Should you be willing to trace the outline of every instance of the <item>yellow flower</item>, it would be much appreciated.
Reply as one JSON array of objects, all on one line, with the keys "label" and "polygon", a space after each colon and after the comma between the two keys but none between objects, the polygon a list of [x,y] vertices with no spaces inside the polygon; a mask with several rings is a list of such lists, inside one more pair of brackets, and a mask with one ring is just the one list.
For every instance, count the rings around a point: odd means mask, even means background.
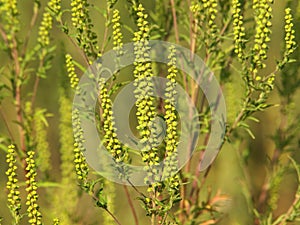
[{"label": "yellow flower", "polygon": [[79,80],[78,76],[77,75],[75,72],[75,68],[72,56],[70,54],[66,54],[65,59],[66,57],[66,64],[68,75],[70,79],[70,84],[73,89],[75,89],[77,87]]},{"label": "yellow flower", "polygon": [[120,17],[119,12],[116,8],[113,12],[112,25],[113,23],[113,45],[114,45],[113,49],[116,50],[118,55],[122,55],[123,53],[121,49],[122,49],[123,45],[123,40],[122,42],[123,36],[121,30]]},{"label": "yellow flower", "polygon": [[175,97],[176,93],[175,89],[176,85],[176,81],[175,79],[177,75],[178,71],[176,67],[176,50],[174,46],[171,46],[169,49],[170,53],[168,57],[169,58],[168,67],[168,73],[167,77],[168,81],[166,87],[166,91],[165,96],[166,94],[165,107],[165,114],[164,118],[166,122],[166,133],[165,144],[166,142],[165,161],[163,175],[169,187],[168,191],[172,197],[179,189],[179,176],[175,174],[178,170],[178,153],[177,149],[178,143],[177,138],[178,140],[177,127],[177,118],[175,109],[174,104],[175,106]]},{"label": "yellow flower", "polygon": [[26,186],[27,195],[27,199],[26,203],[27,207],[27,211],[29,219],[28,223],[34,225],[38,225],[42,224],[41,220],[42,216],[39,210],[37,189],[37,185],[36,178],[37,174],[36,170],[35,157],[34,159],[35,152],[31,150],[30,149],[27,153],[26,162],[27,166],[26,167],[26,180],[27,188]]},{"label": "yellow flower", "polygon": [[245,39],[244,41],[245,35],[245,29],[243,25],[243,16],[241,10],[241,3],[238,1],[240,0],[232,0],[232,5],[233,25],[233,30],[234,36],[235,50],[234,50],[237,55],[239,60],[243,62],[244,58],[243,50],[245,47]]},{"label": "yellow flower", "polygon": [[49,12],[46,11],[43,15],[42,21],[40,26],[39,28],[38,39],[38,43],[42,46],[48,46],[50,43],[49,30],[53,29],[52,28],[52,17]]},{"label": "yellow flower", "polygon": [[290,8],[286,8],[285,11],[285,32],[285,56],[287,57],[293,53],[295,49],[296,45],[295,36],[295,32],[294,28],[293,19]]},{"label": "yellow flower", "polygon": [[72,118],[74,130],[74,136],[75,140],[74,147],[73,153],[74,151],[74,159],[75,169],[77,176],[78,180],[79,180],[85,183],[87,180],[89,170],[86,161],[85,156],[82,154],[85,150],[83,143],[84,143],[83,134],[83,132],[79,116],[79,112],[80,111],[76,110],[73,113],[73,118]]},{"label": "yellow flower", "polygon": [[8,196],[7,194],[8,199],[8,203],[9,207],[13,214],[16,223],[18,223],[19,218],[20,214],[19,212],[21,208],[21,202],[19,189],[18,182],[17,174],[16,172],[17,168],[16,163],[16,157],[15,146],[13,145],[9,145],[8,147],[8,151],[6,157],[6,161],[8,165],[8,170],[7,168],[6,174],[8,179],[6,185],[7,190],[8,188]]},{"label": "yellow flower", "polygon": [[117,163],[127,161],[128,159],[128,155],[127,148],[118,140],[117,133],[117,128],[113,125],[115,124],[114,117],[112,109],[112,103],[110,98],[109,97],[107,88],[105,86],[105,81],[103,78],[99,80],[99,82],[100,98],[102,103],[101,106],[102,110],[103,108],[103,112],[102,116],[104,121],[104,134],[105,142],[107,149],[111,154]]},{"label": "yellow flower", "polygon": [[255,74],[256,69],[261,69],[266,67],[266,65],[263,61],[267,59],[268,44],[270,41],[271,29],[270,29],[272,25],[271,21],[272,17],[272,7],[270,6],[271,2],[268,0],[253,0],[253,8],[255,15],[255,19],[256,25],[255,29],[256,31],[254,41],[254,45],[252,51],[253,56],[252,57],[252,62],[253,64],[252,69]]},{"label": "yellow flower", "polygon": [[72,23],[76,30],[76,39],[77,43],[87,56],[88,57],[97,57],[96,48],[98,48],[97,43],[97,34],[93,31],[92,30],[93,26],[89,13],[89,4],[87,0],[71,0],[71,17]]},{"label": "yellow flower", "polygon": [[137,113],[136,113],[138,124],[137,128],[139,131],[141,137],[141,141],[145,146],[142,152],[142,160],[146,163],[145,170],[148,172],[149,176],[145,178],[145,183],[148,184],[154,182],[159,181],[159,177],[156,176],[155,166],[160,164],[157,149],[158,143],[157,139],[158,129],[154,123],[155,113],[154,98],[152,97],[153,89],[153,85],[150,78],[153,77],[152,65],[149,61],[149,40],[150,36],[149,34],[150,30],[148,21],[146,20],[148,16],[145,11],[141,3],[137,6],[133,6],[137,17],[137,24],[138,30],[134,34],[134,52],[135,56],[134,67],[134,75],[135,77],[134,84],[136,88],[134,92],[136,100]]}]

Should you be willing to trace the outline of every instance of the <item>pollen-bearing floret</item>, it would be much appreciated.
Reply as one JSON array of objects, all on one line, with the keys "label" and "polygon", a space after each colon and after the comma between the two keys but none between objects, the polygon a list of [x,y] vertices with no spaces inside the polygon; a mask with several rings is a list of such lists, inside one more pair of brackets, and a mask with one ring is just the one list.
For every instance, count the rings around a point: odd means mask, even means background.
[{"label": "pollen-bearing floret", "polygon": [[126,161],[128,157],[128,155],[122,143],[118,140],[117,135],[117,129],[115,126],[115,122],[113,113],[112,108],[112,103],[110,98],[109,97],[107,89],[105,86],[105,81],[102,77],[99,82],[100,95],[101,103],[101,107],[103,111],[102,115],[103,117],[104,123],[103,127],[104,131],[104,137],[107,149],[110,152],[114,159],[117,163]]},{"label": "pollen-bearing floret", "polygon": [[87,57],[97,57],[98,48],[97,43],[97,35],[92,29],[94,25],[93,24],[90,17],[89,8],[89,4],[87,0],[72,0],[71,3],[71,7],[72,25],[75,27],[76,31],[76,39],[77,43],[82,50],[83,50]]},{"label": "pollen-bearing floret", "polygon": [[243,61],[244,57],[243,51],[245,43],[245,29],[243,25],[243,17],[241,9],[241,4],[239,0],[233,0],[232,3],[232,9],[233,23],[234,43],[235,50],[234,50],[237,55],[239,60]]},{"label": "pollen-bearing floret", "polygon": [[270,41],[271,30],[272,22],[271,23],[272,15],[272,8],[270,4],[273,2],[269,0],[254,0],[253,3],[253,8],[255,15],[254,17],[256,22],[254,44],[252,52],[253,72],[255,75],[258,71],[258,69],[261,69],[266,67],[266,65],[263,61],[267,59],[267,53],[269,48],[268,44]]},{"label": "pollen-bearing floret", "polygon": [[136,100],[136,104],[137,110],[136,114],[138,121],[137,129],[139,132],[141,137],[141,141],[145,146],[142,152],[142,159],[146,164],[145,170],[146,170],[148,175],[145,179],[145,183],[156,182],[160,180],[157,169],[155,167],[159,165],[159,159],[157,151],[157,128],[154,123],[154,119],[156,114],[153,93],[153,84],[151,80],[153,74],[151,62],[149,62],[149,40],[150,36],[149,34],[150,30],[148,21],[146,20],[148,16],[145,12],[144,7],[140,4],[134,7],[138,18],[137,23],[138,30],[134,34],[134,51],[135,57],[134,68],[134,75],[135,79],[134,84],[136,88],[134,92]]},{"label": "pollen-bearing floret", "polygon": [[167,77],[168,81],[166,86],[165,101],[165,113],[164,120],[165,118],[167,128],[166,132],[165,145],[166,143],[165,152],[165,161],[163,174],[167,184],[169,188],[168,189],[170,196],[174,196],[179,194],[180,179],[178,174],[176,174],[178,170],[178,138],[177,127],[178,125],[176,112],[175,105],[176,104],[175,97],[177,93],[176,89],[176,78],[178,71],[176,67],[176,50],[174,46],[171,46],[169,49],[170,53],[168,57],[169,60],[168,65],[168,73]]},{"label": "pollen-bearing floret", "polygon": [[21,207],[20,193],[19,191],[18,180],[16,170],[17,170],[16,161],[16,157],[15,146],[13,145],[9,145],[8,147],[8,151],[6,157],[6,161],[8,165],[8,170],[7,168],[6,174],[8,179],[6,185],[6,187],[9,193],[8,194],[8,204],[15,218],[17,218],[19,214]]},{"label": "pollen-bearing floret", "polygon": [[285,9],[285,56],[289,56],[290,55],[294,52],[296,45],[295,36],[295,32],[294,28],[293,19],[290,8],[286,8],[288,9]]},{"label": "pollen-bearing floret", "polygon": [[177,155],[178,157],[177,150],[177,144],[178,146],[177,140],[178,136],[177,131],[177,123],[178,125],[177,118],[175,108],[175,96],[177,93],[175,89],[176,85],[176,81],[175,79],[178,71],[176,67],[176,60],[175,56],[176,52],[174,45],[168,50],[170,50],[168,66],[168,73],[167,77],[168,81],[166,85],[165,102],[165,114],[164,118],[166,122],[166,127],[167,127],[165,140],[166,144],[166,154],[164,176],[169,177],[173,175],[177,170],[177,162],[178,164]]},{"label": "pollen-bearing floret", "polygon": [[45,12],[43,15],[43,20],[42,18],[41,26],[39,28],[39,33],[38,42],[39,42],[41,46],[48,46],[50,43],[49,30],[52,29],[52,17],[49,12]]},{"label": "pollen-bearing floret", "polygon": [[65,58],[66,62],[66,64],[69,80],[70,78],[70,82],[71,88],[75,89],[77,87],[79,80],[79,79],[75,71],[75,68],[72,56],[70,54],[66,54]]},{"label": "pollen-bearing floret", "polygon": [[72,117],[73,122],[74,134],[75,143],[74,144],[74,159],[75,169],[77,176],[78,180],[82,182],[86,182],[87,180],[89,170],[86,161],[85,157],[82,153],[86,150],[83,144],[84,142],[83,132],[79,116],[79,112],[78,110],[74,110]]},{"label": "pollen-bearing floret", "polygon": [[37,202],[38,200],[37,187],[36,176],[37,176],[35,160],[34,158],[35,152],[31,150],[30,149],[27,153],[26,164],[27,162],[26,173],[26,179],[27,188],[26,186],[27,196],[27,202],[26,200],[27,209],[29,220],[29,224],[36,225],[42,224],[41,220],[42,216],[40,211],[39,210],[39,206]]},{"label": "pollen-bearing floret", "polygon": [[123,40],[123,35],[121,31],[120,15],[118,10],[115,9],[113,12],[112,25],[113,23],[113,49],[118,52],[117,53],[118,55],[122,55],[123,53],[121,49],[122,49],[123,45],[122,38]]}]

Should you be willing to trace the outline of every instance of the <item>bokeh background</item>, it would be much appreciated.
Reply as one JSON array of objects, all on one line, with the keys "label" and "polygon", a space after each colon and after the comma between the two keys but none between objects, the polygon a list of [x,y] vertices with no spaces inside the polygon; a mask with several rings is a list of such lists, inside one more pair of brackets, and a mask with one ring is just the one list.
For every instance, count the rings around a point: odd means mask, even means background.
[{"label": "bokeh background", "polygon": [[[228,196],[228,200],[219,209],[225,213],[220,223],[231,225],[239,224],[243,225],[252,223],[252,217],[248,207],[248,197],[244,197],[248,192],[244,190],[244,175],[243,170],[247,170],[251,183],[253,198],[258,198],[267,173],[266,166],[269,157],[274,150],[274,143],[271,138],[280,125],[280,98],[276,88],[268,102],[278,105],[268,109],[264,112],[255,114],[260,119],[260,123],[250,122],[255,138],[254,140],[248,135],[242,135],[243,139],[230,143],[226,143],[215,161],[207,183],[206,190],[203,190],[203,199],[210,187],[215,192],[220,191]],[[52,169],[48,179],[54,183],[46,188],[40,187],[39,193],[40,197],[39,201],[45,224],[50,224],[54,216],[52,212],[53,205],[51,201],[61,187],[54,184],[61,180],[61,161],[59,151],[60,146],[59,139],[59,105],[58,98],[62,80],[68,80],[64,63],[65,52],[71,53],[78,62],[83,62],[77,48],[73,45],[59,28],[54,27],[51,38],[56,47],[52,68],[48,71],[47,79],[41,80],[37,97],[37,105],[46,108],[53,116],[49,118],[48,139],[50,144]],[[287,1],[281,0],[274,3],[273,12],[273,24],[269,55],[266,72],[272,72],[276,65],[276,59],[280,58],[283,43],[284,31],[284,9]],[[80,197],[74,217],[78,219],[78,224],[102,224],[103,213],[100,209],[95,207],[91,199],[84,194]],[[292,202],[298,185],[296,176],[293,171],[285,175],[279,189],[279,201],[275,214],[279,214],[287,210]],[[0,217],[4,217],[2,225],[10,224],[10,215],[7,206],[5,183],[6,179],[5,172],[7,168],[5,160],[5,152],[0,150]],[[122,187],[117,184],[109,184],[116,186],[116,214],[124,224],[133,224],[126,198]],[[235,105],[241,103],[241,95],[238,90],[241,84],[241,79],[238,74],[234,74],[237,78],[233,79],[232,88],[225,89],[224,93],[227,101],[228,116],[232,116]],[[91,16],[95,26],[94,28],[99,35],[99,44],[103,35],[105,19],[95,8],[105,9],[105,1],[89,1],[96,6],[91,11]],[[32,11],[32,1],[18,1],[22,25],[21,37],[28,28]],[[6,117],[7,122],[14,132],[18,126],[14,123],[15,113],[11,100],[7,99],[2,102],[1,109]],[[125,0],[120,0],[115,6],[120,10],[122,23],[134,28],[133,22],[129,17]],[[298,90],[293,99],[291,120],[299,124],[300,106],[300,94]],[[3,148],[3,136],[8,134],[2,117],[0,119],[0,144]],[[292,155],[295,160],[300,162],[300,142],[292,147]],[[137,209],[142,224],[150,224],[138,202]],[[0,51],[0,67],[4,66],[11,61],[4,52]],[[142,1],[147,11],[155,10],[155,1]],[[247,164],[241,163],[238,155],[240,151],[247,155]],[[132,37],[130,33],[124,29],[124,42],[130,42]],[[298,1],[296,0],[291,3],[296,12]],[[275,78],[279,81],[284,72]],[[0,73],[0,82],[7,82],[2,78]],[[37,26],[32,35],[37,35]],[[131,189],[133,199],[137,197]],[[66,8],[69,1],[63,1]],[[300,24],[295,24],[299,32]],[[300,132],[296,138],[300,140]],[[59,204],[64,204],[63,198]],[[300,73],[296,75],[300,80]],[[112,47],[108,44],[107,50]],[[27,224],[26,219],[22,224]],[[28,89],[23,92],[32,91]],[[298,32],[297,37],[300,37]]]}]

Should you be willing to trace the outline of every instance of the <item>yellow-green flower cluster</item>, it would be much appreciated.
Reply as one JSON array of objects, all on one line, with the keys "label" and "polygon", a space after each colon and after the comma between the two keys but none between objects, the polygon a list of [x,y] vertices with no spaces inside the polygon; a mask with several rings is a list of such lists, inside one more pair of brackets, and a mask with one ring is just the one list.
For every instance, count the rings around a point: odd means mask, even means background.
[{"label": "yellow-green flower cluster", "polygon": [[53,220],[53,225],[59,225],[60,223],[59,218],[58,220],[57,218]]},{"label": "yellow-green flower cluster", "polygon": [[233,26],[234,40],[235,46],[235,50],[234,50],[237,55],[239,60],[243,61],[244,57],[243,51],[245,42],[244,37],[245,39],[245,28],[243,25],[243,17],[241,9],[241,5],[240,0],[232,0],[232,6]]},{"label": "yellow-green flower cluster", "polygon": [[115,125],[114,117],[112,109],[112,103],[110,98],[109,97],[107,89],[105,86],[105,81],[102,77],[99,81],[99,86],[101,103],[101,107],[103,111],[102,115],[104,122],[104,127],[103,125],[104,133],[104,138],[107,150],[109,151],[117,163],[122,162],[124,162],[128,157],[128,153],[126,152],[124,147],[117,137],[117,129]]},{"label": "yellow-green flower cluster", "polygon": [[[166,123],[165,154],[165,159],[163,175],[166,180],[170,197],[177,195],[179,191],[180,182],[179,181],[179,177],[176,173],[178,170],[178,152],[177,148],[178,144],[178,140],[177,125],[178,125],[175,106],[175,97],[177,93],[175,89],[176,85],[176,78],[178,71],[176,67],[176,50],[174,46],[171,46],[169,49],[170,53],[168,57],[169,60],[168,65],[168,73],[167,77],[168,81],[166,85],[165,96],[166,97],[164,106],[165,110],[165,114],[164,118]],[[171,203],[172,206],[172,199],[170,199]]]},{"label": "yellow-green flower cluster", "polygon": [[8,151],[6,157],[6,161],[8,165],[8,169],[7,169],[6,173],[8,180],[6,184],[6,187],[8,191],[8,196],[7,194],[8,199],[8,203],[10,210],[11,210],[16,221],[17,222],[19,216],[19,212],[21,208],[21,204],[20,195],[17,176],[16,172],[17,168],[16,163],[16,157],[15,146],[13,145],[9,145],[8,147]]},{"label": "yellow-green flower cluster", "polygon": [[137,21],[138,31],[135,32],[133,40],[135,42],[134,45],[135,62],[134,63],[135,68],[134,71],[135,80],[134,84],[136,87],[135,93],[137,110],[137,116],[139,124],[137,129],[141,131],[141,135],[143,139],[145,143],[150,135],[150,131],[148,129],[149,122],[154,115],[153,97],[151,96],[152,92],[153,86],[150,80],[153,75],[152,70],[151,63],[146,61],[150,60],[149,59],[149,52],[148,54],[149,46],[149,25],[147,19],[148,15],[144,13],[144,7],[140,4],[136,9],[136,13],[138,17]]},{"label": "yellow-green flower cluster", "polygon": [[158,150],[157,146],[159,145],[158,140],[158,128],[155,123],[154,125],[153,119],[150,119],[148,124],[151,130],[146,130],[147,134],[148,135],[143,136],[143,140],[146,136],[148,140],[144,149],[142,149],[142,159],[145,164],[146,162],[145,171],[147,171],[147,175],[148,176],[144,178],[145,185],[146,184],[152,183],[150,187],[148,188],[148,192],[154,192],[156,188],[157,187],[161,186],[161,175],[158,169],[159,169],[160,159],[158,155]]},{"label": "yellow-green flower cluster", "polygon": [[49,144],[47,140],[47,133],[46,128],[47,130],[47,125],[44,120],[45,118],[45,110],[39,109],[37,109],[34,116],[33,121],[34,119],[35,134],[36,148],[38,153],[37,156],[36,163],[41,172],[46,172],[50,170],[51,169],[51,165],[50,160],[51,156],[49,148]]},{"label": "yellow-green flower cluster", "polygon": [[39,34],[38,41],[41,46],[48,46],[50,43],[49,31],[52,29],[53,19],[51,15],[52,11],[55,15],[58,15],[61,11],[61,1],[59,0],[50,0],[48,3],[44,13],[43,16],[41,24],[39,28]]},{"label": "yellow-green flower cluster", "polygon": [[29,217],[29,224],[36,225],[42,224],[41,219],[42,216],[39,210],[39,206],[37,202],[38,200],[37,188],[36,175],[37,177],[36,166],[34,156],[35,155],[34,151],[30,150],[27,153],[26,162],[27,166],[26,167],[26,180],[27,188],[26,186],[27,196],[27,201],[26,201],[28,217]]},{"label": "yellow-green flower cluster", "polygon": [[0,3],[1,3],[0,6],[0,10],[1,14],[3,12],[7,12],[8,19],[9,18],[11,18],[18,15],[17,2],[17,0],[1,0]]},{"label": "yellow-green flower cluster", "polygon": [[76,30],[76,37],[77,43],[84,52],[88,57],[97,57],[97,53],[94,51],[98,52],[99,48],[97,44],[97,37],[96,33],[92,31],[93,25],[90,18],[89,13],[89,8],[88,10],[89,5],[87,0],[73,0],[71,1],[72,23]]},{"label": "yellow-green flower cluster", "polygon": [[89,170],[86,161],[84,154],[83,156],[84,149],[85,151],[84,144],[83,146],[84,140],[83,133],[79,116],[79,112],[78,110],[74,110],[73,115],[72,122],[73,120],[74,136],[75,140],[74,147],[74,161],[77,178],[81,181],[86,182],[87,180],[88,172]]},{"label": "yellow-green flower cluster", "polygon": [[52,28],[52,25],[53,19],[51,15],[47,10],[46,12],[44,12],[41,24],[39,28],[38,37],[38,43],[42,46],[48,46],[50,43],[50,39],[49,32]]},{"label": "yellow-green flower cluster", "polygon": [[88,4],[86,0],[81,1],[77,0],[73,0],[71,1],[72,13],[72,22],[73,26],[79,29],[83,29],[83,27],[85,24],[87,18],[85,14],[85,13],[87,9],[85,8],[89,5]]},{"label": "yellow-green flower cluster", "polygon": [[59,15],[59,14],[61,11],[61,0],[50,0],[48,3],[48,8],[57,15]]},{"label": "yellow-green flower cluster", "polygon": [[217,6],[218,8],[217,0],[202,0],[202,5],[205,15],[205,17],[207,25],[207,33],[208,37],[206,39],[206,44],[208,48],[208,52],[210,52],[215,51],[216,47],[216,42],[215,42],[218,31],[218,28],[216,24],[216,18],[218,13]]},{"label": "yellow-green flower cluster", "polygon": [[175,106],[175,95],[177,94],[175,89],[176,85],[176,78],[178,71],[176,67],[176,51],[174,46],[170,46],[170,53],[168,57],[169,60],[168,65],[168,73],[167,77],[168,81],[166,85],[165,102],[165,114],[164,118],[166,123],[166,136],[165,140],[166,146],[166,152],[164,172],[164,176],[167,177],[173,176],[173,175],[177,170],[178,157],[177,150],[177,140],[178,136],[177,131],[177,125],[178,125]]},{"label": "yellow-green flower cluster", "polygon": [[293,53],[295,49],[296,45],[295,36],[295,32],[294,28],[293,19],[290,8],[286,8],[285,11],[285,56],[287,57]]},{"label": "yellow-green flower cluster", "polygon": [[191,6],[190,9],[193,14],[194,15],[198,15],[198,14],[200,10],[200,6],[198,2],[193,1]]},{"label": "yellow-green flower cluster", "polygon": [[112,25],[113,23],[113,45],[114,45],[113,49],[118,52],[117,53],[118,55],[122,55],[123,53],[122,49],[123,45],[122,38],[123,40],[123,36],[121,30],[120,17],[119,12],[116,8],[113,12]]},{"label": "yellow-green flower cluster", "polygon": [[254,74],[256,74],[258,69],[265,68],[265,63],[263,63],[263,60],[267,59],[268,44],[270,41],[271,28],[272,24],[271,22],[272,16],[272,8],[270,5],[271,2],[272,4],[272,0],[253,0],[253,8],[255,15],[255,19],[256,25],[255,30],[256,30],[252,55],[253,69]]},{"label": "yellow-green flower cluster", "polygon": [[145,13],[145,10],[141,3],[137,6],[134,6],[137,17],[137,23],[138,31],[135,32],[134,35],[133,41],[138,42],[141,44],[143,44],[148,45],[149,35],[150,30],[148,21],[146,19],[148,18],[148,14]]},{"label": "yellow-green flower cluster", "polygon": [[0,0],[0,14],[1,22],[2,24],[3,22],[5,31],[7,31],[7,38],[9,42],[12,40],[13,34],[17,32],[19,29],[19,21],[17,17],[19,14],[17,6],[17,0]]},{"label": "yellow-green flower cluster", "polygon": [[153,85],[150,78],[153,77],[152,66],[150,62],[148,62],[149,58],[149,22],[146,20],[148,16],[145,12],[145,10],[141,4],[137,6],[133,6],[137,16],[137,24],[138,30],[134,34],[134,52],[135,56],[134,69],[134,74],[135,78],[134,85],[136,86],[135,93],[137,112],[136,114],[138,122],[137,128],[141,137],[141,141],[146,147],[142,151],[142,159],[147,165],[145,168],[149,176],[145,178],[145,182],[156,181],[160,179],[158,176],[158,172],[155,166],[159,165],[159,159],[157,151],[157,128],[155,127],[154,120],[156,114],[155,110],[153,94]]},{"label": "yellow-green flower cluster", "polygon": [[72,56],[70,54],[66,54],[65,58],[66,60],[66,64],[68,75],[70,79],[70,84],[73,89],[75,89],[77,87],[79,80],[79,79],[76,73],[75,72],[75,68]]}]

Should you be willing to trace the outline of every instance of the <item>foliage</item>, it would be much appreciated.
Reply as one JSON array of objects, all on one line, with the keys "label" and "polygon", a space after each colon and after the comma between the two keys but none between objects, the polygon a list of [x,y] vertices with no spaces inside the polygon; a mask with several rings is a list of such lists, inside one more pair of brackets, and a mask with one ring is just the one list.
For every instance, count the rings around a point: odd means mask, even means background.
[{"label": "foliage", "polygon": [[[90,1],[71,0],[68,4],[57,0],[27,2],[0,0],[0,75],[0,110],[2,122],[0,128],[0,147],[6,156],[5,176],[7,205],[11,215],[1,214],[0,223],[5,224],[133,224],[246,224],[275,225],[296,224],[300,219],[300,190],[299,153],[299,107],[295,104],[300,84],[299,72],[300,54],[296,41],[300,30],[300,2],[287,0],[278,3],[271,0],[186,0],[155,1],[153,6],[146,1],[130,0],[125,1],[111,0],[95,4]],[[122,76],[129,71],[119,71],[108,81],[101,79],[97,81],[99,96],[96,115],[99,133],[108,152],[124,173],[123,163],[132,164],[137,159],[143,162],[147,175],[144,179],[146,188],[113,184],[90,168],[86,160],[82,124],[78,110],[71,113],[73,93],[78,91],[80,78],[87,67],[97,60],[100,68],[102,55],[111,48],[120,56],[126,55],[123,45],[129,41],[134,42],[134,60],[129,76]],[[227,101],[228,121],[219,159],[201,174],[199,170],[210,133],[212,118],[208,104],[196,81],[188,77],[181,68],[176,68],[177,59],[181,64],[192,62],[195,54],[199,55],[218,79]],[[181,127],[180,118],[175,109],[176,84],[181,84],[193,103],[200,109],[197,116],[200,124],[199,139],[196,152],[183,168],[177,172],[180,129],[191,129]],[[134,128],[136,135],[146,147],[140,151],[132,150],[118,139],[115,115],[112,109],[113,100],[116,94],[128,80],[133,80],[135,101],[134,111],[135,119],[129,121]],[[170,46],[167,65],[149,62],[149,40],[164,40],[184,46],[192,52],[190,59],[177,58],[176,48]],[[221,160],[233,174],[226,178],[236,176],[239,183],[225,183],[232,189],[240,189],[236,197],[219,182],[225,172],[219,169],[222,165]],[[164,100],[154,97],[154,86],[150,79],[156,76],[167,77]],[[161,144],[159,138],[160,132],[156,125],[157,116],[165,121],[165,137]],[[290,182],[289,176],[298,178],[292,187],[285,187],[285,182]],[[163,173],[159,175],[156,166],[165,159]],[[261,129],[265,126],[270,129],[267,140],[264,133],[258,130],[257,125]],[[268,124],[268,116],[276,117],[278,124]],[[127,200],[129,207],[122,209],[121,196]],[[43,96],[55,100],[54,106],[43,100]],[[287,201],[281,194],[285,191],[292,193]],[[279,51],[273,42],[279,42],[282,47]],[[233,154],[237,162],[229,166]],[[190,140],[190,148],[185,150],[190,153],[194,143]],[[243,216],[235,216],[243,209]],[[258,183],[253,173],[262,181]],[[31,8],[28,16],[27,10],[29,4]],[[162,182],[160,175],[167,178]],[[284,15],[282,24],[280,14]],[[131,219],[126,215],[131,212]]]}]

